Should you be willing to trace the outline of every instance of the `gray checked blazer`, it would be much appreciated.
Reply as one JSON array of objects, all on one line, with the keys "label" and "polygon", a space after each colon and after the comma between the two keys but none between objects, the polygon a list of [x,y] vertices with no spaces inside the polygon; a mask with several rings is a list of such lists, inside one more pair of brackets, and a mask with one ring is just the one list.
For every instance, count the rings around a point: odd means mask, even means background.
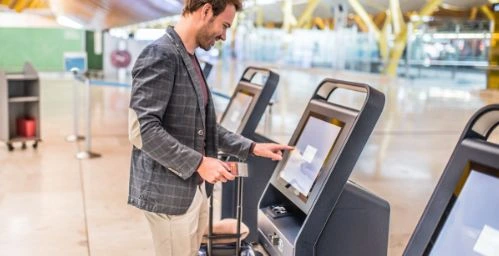
[{"label": "gray checked blazer", "polygon": [[216,157],[219,151],[237,156],[243,160],[247,158],[252,141],[227,130],[216,123],[216,117],[211,95],[206,110],[204,103],[198,74],[180,38],[173,28],[169,27],[164,36],[147,46],[138,57],[132,71],[133,81],[129,113],[129,138],[133,145],[131,163],[128,203],[146,211],[175,215],[184,214],[190,206],[201,178],[196,171],[202,159],[202,153],[210,157]]}]

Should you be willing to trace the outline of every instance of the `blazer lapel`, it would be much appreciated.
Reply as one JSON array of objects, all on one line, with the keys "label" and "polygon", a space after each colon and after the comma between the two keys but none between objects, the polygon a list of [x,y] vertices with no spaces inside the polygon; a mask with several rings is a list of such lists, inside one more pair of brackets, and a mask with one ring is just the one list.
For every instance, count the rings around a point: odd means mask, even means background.
[{"label": "blazer lapel", "polygon": [[167,29],[167,34],[172,40],[176,47],[178,52],[181,56],[184,63],[186,67],[197,97],[198,105],[199,110],[200,110],[204,128],[206,129],[206,115],[205,111],[203,95],[201,91],[200,84],[201,84],[191,58],[187,52],[178,34],[174,30],[170,25]]}]

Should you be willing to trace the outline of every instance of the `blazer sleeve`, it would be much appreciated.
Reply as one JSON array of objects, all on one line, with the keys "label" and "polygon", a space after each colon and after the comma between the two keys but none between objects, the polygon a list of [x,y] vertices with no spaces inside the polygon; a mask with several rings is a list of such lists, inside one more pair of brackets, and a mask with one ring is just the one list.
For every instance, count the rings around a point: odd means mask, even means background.
[{"label": "blazer sleeve", "polygon": [[178,63],[175,53],[168,49],[162,48],[156,45],[150,45],[143,50],[138,58],[132,71],[133,80],[130,104],[129,125],[129,136],[130,140],[135,147],[141,150],[157,162],[183,179],[187,179],[196,171],[198,166],[202,159],[202,154],[181,143],[164,129],[162,124],[164,114],[173,91],[175,80],[175,74]]},{"label": "blazer sleeve", "polygon": [[223,152],[228,154],[237,156],[240,160],[246,161],[248,157],[250,148],[253,141],[242,136],[234,133],[217,124],[218,139],[219,149]]}]

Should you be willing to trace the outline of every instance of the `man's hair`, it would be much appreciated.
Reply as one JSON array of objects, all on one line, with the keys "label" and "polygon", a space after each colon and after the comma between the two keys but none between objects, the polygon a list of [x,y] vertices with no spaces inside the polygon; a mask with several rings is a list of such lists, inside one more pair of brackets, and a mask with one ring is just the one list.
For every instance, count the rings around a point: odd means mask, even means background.
[{"label": "man's hair", "polygon": [[230,4],[235,6],[236,10],[236,11],[240,11],[242,8],[242,0],[185,0],[185,2],[183,10],[182,15],[184,15],[195,12],[197,10],[202,7],[205,3],[211,4],[213,12],[213,16],[217,16],[225,10],[226,6]]}]

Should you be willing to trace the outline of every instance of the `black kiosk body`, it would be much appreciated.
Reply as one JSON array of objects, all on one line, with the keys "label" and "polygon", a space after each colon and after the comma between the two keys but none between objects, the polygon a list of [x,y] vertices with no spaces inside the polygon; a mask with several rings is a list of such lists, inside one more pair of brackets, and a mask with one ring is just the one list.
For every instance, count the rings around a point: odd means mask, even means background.
[{"label": "black kiosk body", "polygon": [[467,124],[443,173],[404,252],[405,256],[436,255],[484,255],[488,256],[499,255],[499,145],[488,141],[491,134],[499,126],[499,104],[487,106],[478,111]]},{"label": "black kiosk body", "polygon": [[[269,103],[275,91],[279,81],[279,75],[268,69],[253,67],[248,67],[245,70],[220,120],[220,125],[231,131],[242,135],[248,138],[253,139],[257,126]],[[233,218],[237,214],[236,209],[237,193],[234,182],[230,182],[222,184],[221,214],[222,218]],[[247,183],[248,178],[250,181],[257,177],[249,173],[247,178],[244,179],[243,183]],[[245,214],[242,221],[246,223]],[[248,210],[244,204],[243,206],[247,211]]]},{"label": "black kiosk body", "polygon": [[[285,153],[282,160],[277,166],[259,202],[258,217],[258,230],[259,240],[270,255],[387,255],[389,217],[389,204],[384,200],[377,197],[348,180],[354,166],[366,143],[382,111],[384,104],[384,94],[366,85],[327,79],[320,84],[309,103],[290,141],[290,145],[295,146],[295,150]],[[354,91],[364,97],[363,105],[357,110],[327,101],[337,89]]]},{"label": "black kiosk body", "polygon": [[207,61],[200,60],[199,62],[201,66],[203,75],[204,75],[206,79],[208,78],[213,68],[213,64]]}]

